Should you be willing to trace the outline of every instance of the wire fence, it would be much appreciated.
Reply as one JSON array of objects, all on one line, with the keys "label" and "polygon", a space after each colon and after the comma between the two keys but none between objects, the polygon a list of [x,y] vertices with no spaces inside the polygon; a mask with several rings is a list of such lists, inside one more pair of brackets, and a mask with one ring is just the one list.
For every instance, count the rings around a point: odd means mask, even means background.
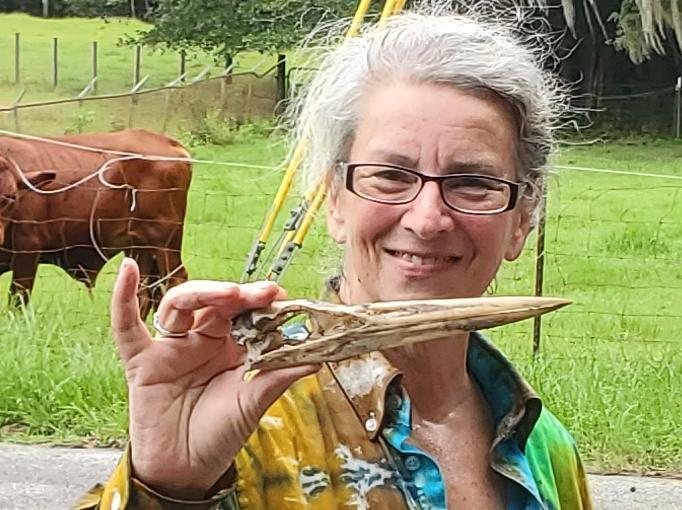
[{"label": "wire fence", "polygon": [[[535,230],[520,260],[504,266],[493,288],[497,294],[542,294],[570,297],[576,304],[534,326],[530,323],[509,327],[492,336],[513,339],[507,346],[511,350],[563,353],[566,345],[579,346],[589,340],[616,346],[669,346],[678,341],[682,309],[682,170],[673,163],[682,160],[682,149],[665,156],[662,169],[650,166],[650,155],[658,152],[655,146],[632,151],[630,165],[624,168],[595,168],[567,159],[558,168],[558,175],[549,188],[544,232]],[[277,85],[273,71],[262,75],[245,73],[123,95],[88,98],[0,109],[0,129],[52,135],[83,131],[107,131],[131,126],[174,134],[200,133],[229,121],[238,123],[259,118],[270,118],[276,109]],[[191,278],[239,279],[247,253],[281,178],[279,163],[287,148],[259,139],[256,147],[228,145],[222,149],[197,147],[193,155],[198,160],[189,194],[183,244],[183,259]],[[68,307],[73,321],[85,325],[96,315],[105,320],[114,267],[108,264],[94,291],[88,292],[74,282],[66,282],[62,270],[45,265],[40,268],[35,294],[35,309],[47,317]],[[325,274],[338,270],[339,256],[319,225],[283,280],[292,296],[317,296]],[[1,290],[6,291],[9,279],[6,274]],[[535,350],[528,342],[535,332]],[[286,206],[295,206],[293,197]]]},{"label": "wire fence", "polygon": [[131,127],[142,128],[177,135],[184,132],[210,129],[220,123],[229,122],[238,124],[253,120],[272,116],[278,101],[277,79],[273,68],[261,74],[250,72],[240,73],[151,89],[109,95],[84,97],[23,104],[19,102],[10,107],[0,108],[0,128],[20,132],[56,135],[97,131],[113,131]]}]

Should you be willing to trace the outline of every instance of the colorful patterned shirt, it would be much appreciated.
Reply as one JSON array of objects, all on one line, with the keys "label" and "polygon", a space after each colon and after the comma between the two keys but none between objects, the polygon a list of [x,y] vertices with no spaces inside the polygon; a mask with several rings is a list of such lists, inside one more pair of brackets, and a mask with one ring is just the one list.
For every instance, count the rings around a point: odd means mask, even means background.
[{"label": "colorful patterned shirt", "polygon": [[[411,434],[410,400],[401,389],[399,375],[378,352],[325,366],[318,375],[305,378],[294,385],[268,411],[236,460],[237,473],[236,486],[202,502],[183,502],[166,498],[146,487],[131,476],[128,452],[106,486],[93,489],[77,508],[113,509],[221,508],[230,510],[293,509],[405,509],[436,510],[445,508],[445,485],[435,459],[407,442]],[[490,466],[505,479],[503,498],[508,509],[590,509],[591,505],[584,472],[573,439],[555,417],[542,407],[538,398],[502,354],[480,335],[475,333],[470,336],[467,366],[489,405],[496,428],[491,446]]]},{"label": "colorful patterned shirt", "polygon": [[[378,351],[337,363],[327,363],[317,374],[298,381],[270,407],[226,474],[223,489],[202,501],[179,501],[161,495],[137,480],[132,472],[128,449],[107,485],[94,487],[78,504],[77,509],[204,509],[245,510],[285,509],[297,510],[363,509],[372,510],[438,510],[446,508],[445,483],[437,462],[425,452],[409,443],[412,432],[410,400],[400,385],[400,374]],[[507,509],[580,510],[592,509],[585,475],[574,441],[558,420],[542,406],[540,400],[507,359],[479,333],[472,333],[469,338],[467,368],[488,405],[495,427],[490,449],[489,465],[503,480],[503,499]]]}]

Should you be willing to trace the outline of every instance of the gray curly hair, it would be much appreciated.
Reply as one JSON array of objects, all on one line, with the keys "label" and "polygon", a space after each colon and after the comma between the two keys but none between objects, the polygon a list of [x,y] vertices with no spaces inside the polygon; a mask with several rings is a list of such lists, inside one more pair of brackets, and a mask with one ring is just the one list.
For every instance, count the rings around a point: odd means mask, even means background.
[{"label": "gray curly hair", "polygon": [[497,19],[493,22],[477,19],[483,16],[470,12],[464,15],[448,13],[433,8],[424,12],[406,13],[390,17],[382,27],[376,24],[364,28],[359,36],[346,40],[325,52],[316,74],[303,96],[294,102],[292,110],[296,121],[296,137],[307,144],[306,155],[302,163],[303,186],[307,189],[330,176],[336,161],[347,160],[360,114],[358,107],[369,86],[385,80],[449,85],[478,94],[494,94],[512,106],[518,130],[518,178],[529,184],[536,202],[548,170],[548,158],[554,147],[553,133],[565,108],[564,96],[554,76],[542,68],[542,45],[524,44],[517,25]]}]

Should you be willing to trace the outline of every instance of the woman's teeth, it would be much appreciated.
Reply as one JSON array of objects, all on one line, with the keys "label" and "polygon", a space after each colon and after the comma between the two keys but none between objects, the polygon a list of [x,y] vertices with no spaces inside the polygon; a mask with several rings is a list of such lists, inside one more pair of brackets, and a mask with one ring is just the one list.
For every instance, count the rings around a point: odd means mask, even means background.
[{"label": "woman's teeth", "polygon": [[451,260],[451,257],[443,258],[445,257],[421,257],[417,255],[406,252],[401,252],[397,251],[393,253],[398,257],[419,266],[430,265],[434,265],[438,263],[442,263]]}]

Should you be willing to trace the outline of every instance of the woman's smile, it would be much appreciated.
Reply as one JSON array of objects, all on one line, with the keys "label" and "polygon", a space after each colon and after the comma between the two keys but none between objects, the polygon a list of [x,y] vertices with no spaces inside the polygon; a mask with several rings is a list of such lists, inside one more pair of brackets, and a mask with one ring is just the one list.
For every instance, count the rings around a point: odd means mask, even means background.
[{"label": "woman's smile", "polygon": [[418,251],[384,249],[385,253],[389,255],[395,262],[397,270],[403,272],[409,276],[429,276],[446,271],[451,270],[460,259],[459,257],[449,256],[438,256],[428,252]]}]

